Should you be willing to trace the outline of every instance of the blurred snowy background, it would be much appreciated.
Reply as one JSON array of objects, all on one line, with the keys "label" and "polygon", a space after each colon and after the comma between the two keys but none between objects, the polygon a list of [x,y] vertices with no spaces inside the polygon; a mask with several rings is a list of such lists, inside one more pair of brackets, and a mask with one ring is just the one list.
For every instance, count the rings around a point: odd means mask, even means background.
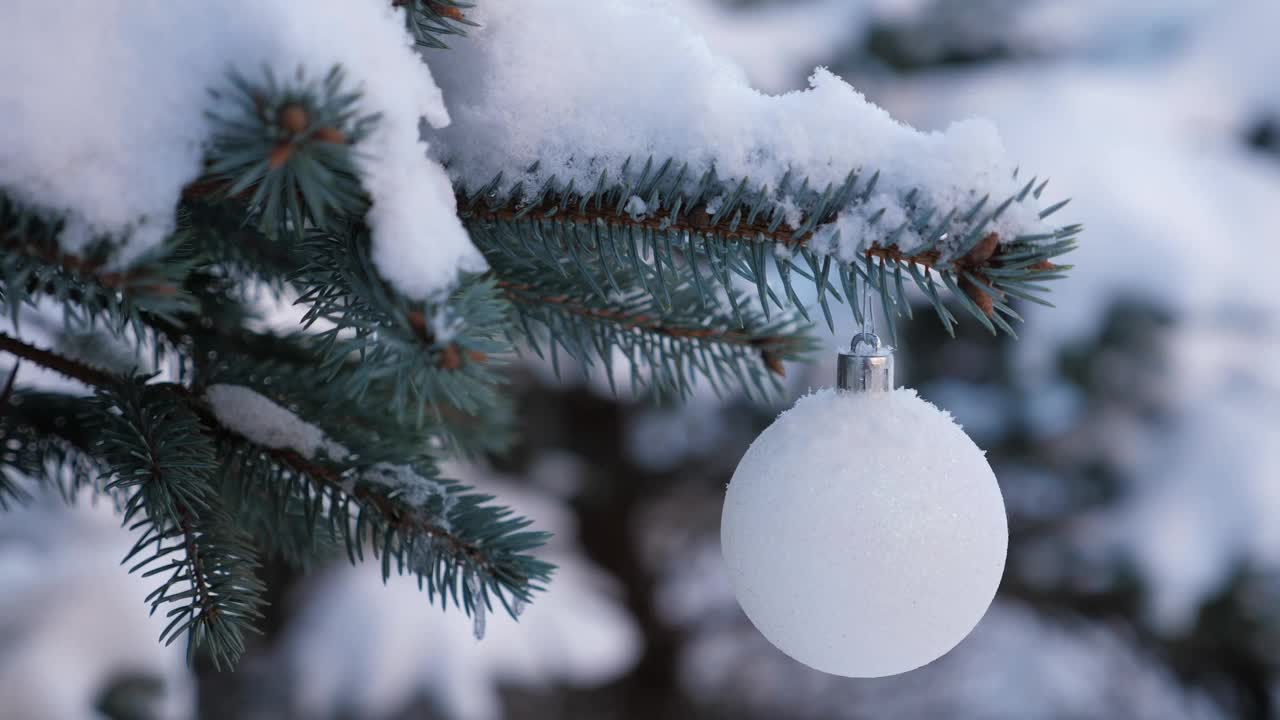
[{"label": "blurred snowy background", "polygon": [[[452,467],[452,476],[498,493],[557,535],[546,556],[561,566],[551,590],[516,622],[490,616],[486,640],[476,642],[464,618],[429,607],[414,587],[378,583],[376,569],[334,566],[304,578],[278,564],[266,568],[277,592],[262,635],[236,674],[185,668],[181,647],[160,648],[141,599],[148,588],[117,565],[129,541],[106,506],[42,499],[0,521],[0,718],[637,718],[1264,718],[1280,715],[1280,288],[1265,265],[1280,238],[1280,2],[1273,0],[666,0],[720,52],[737,60],[763,92],[801,89],[814,66],[827,65],[902,120],[928,130],[974,114],[991,118],[1027,174],[1050,173],[1057,195],[1074,197],[1070,215],[1088,226],[1070,278],[1055,289],[1056,309],[1020,305],[1028,320],[1021,341],[990,338],[969,323],[953,342],[929,316],[908,325],[901,338],[900,379],[954,414],[991,458],[1008,504],[1012,534],[1008,570],[997,602],[972,636],[944,659],[905,677],[850,681],[807,670],[770,648],[738,611],[719,564],[718,525],[723,486],[748,443],[791,398],[770,409],[705,397],[684,408],[665,408],[614,398],[604,383],[554,379],[547,367],[526,364],[515,371],[526,433],[518,451],[482,466]],[[789,370],[791,392],[831,383],[831,359]]]}]

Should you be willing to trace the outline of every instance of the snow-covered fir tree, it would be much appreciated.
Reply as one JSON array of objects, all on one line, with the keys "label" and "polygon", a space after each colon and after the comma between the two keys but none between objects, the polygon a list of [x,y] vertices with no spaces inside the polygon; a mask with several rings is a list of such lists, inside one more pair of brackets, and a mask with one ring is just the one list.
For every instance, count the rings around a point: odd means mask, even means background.
[{"label": "snow-covered fir tree", "polygon": [[[788,362],[806,357],[811,312],[830,325],[840,303],[861,314],[860,285],[871,287],[890,323],[909,312],[908,285],[926,294],[948,329],[958,321],[946,296],[992,332],[1011,329],[1013,297],[1037,298],[1080,228],[1048,220],[1063,203],[1042,203],[1045,182],[1017,172],[989,124],[972,120],[931,135],[900,125],[833,74],[818,69],[804,93],[764,96],[677,18],[641,4],[549,2],[463,5],[426,1],[341,3],[309,8],[306,22],[294,22],[294,3],[79,8],[68,25],[50,5],[20,2],[7,23],[3,169],[4,302],[12,323],[0,346],[15,361],[6,395],[6,494],[22,494],[18,474],[67,487],[89,484],[119,502],[125,523],[144,528],[127,561],[161,579],[151,607],[173,619],[160,640],[182,637],[221,666],[234,663],[264,601],[255,569],[265,551],[304,565],[335,549],[418,579],[427,594],[481,619],[495,606],[515,615],[551,578],[552,566],[536,555],[545,535],[500,504],[440,475],[443,458],[503,450],[514,434],[500,366],[517,350],[568,358],[659,397],[687,395],[696,382],[764,397]],[[65,331],[90,334],[74,354],[30,334],[24,315],[43,310]],[[303,311],[293,327],[264,329],[258,303],[285,297]],[[63,375],[81,391],[37,392],[23,382],[24,366]],[[56,64],[36,51],[57,38],[70,45]],[[795,287],[816,286],[817,307],[805,308]],[[109,360],[99,350],[119,344],[129,350]],[[164,28],[199,27],[198,40]]]},{"label": "snow-covered fir tree", "polygon": [[[14,513],[43,487],[105,500],[103,523],[127,522],[144,542],[125,566],[158,599],[176,646],[230,666],[250,627],[287,628],[268,656],[310,679],[307,711],[395,712],[361,690],[389,672],[318,663],[352,617],[382,615],[366,634],[344,630],[344,649],[417,632],[437,638],[406,664],[440,663],[412,680],[452,717],[497,717],[495,708],[466,704],[459,689],[479,677],[558,682],[593,665],[624,674],[622,653],[543,659],[500,637],[512,614],[556,633],[562,613],[596,617],[640,663],[617,685],[643,716],[799,716],[1029,717],[1042,716],[1263,717],[1275,703],[1274,625],[1259,607],[1273,560],[1265,458],[1249,448],[1274,446],[1264,392],[1233,396],[1173,348],[1203,337],[1249,387],[1272,388],[1274,348],[1213,319],[1277,308],[1272,290],[1227,271],[1266,249],[1242,239],[1267,225],[1275,171],[1243,148],[1274,146],[1275,93],[1237,78],[1231,67],[1274,67],[1260,44],[1221,49],[1246,26],[1267,27],[1264,2],[1217,16],[1193,0],[1125,10],[1108,4],[905,2],[572,2],[370,3],[245,3],[122,11],[105,4],[15,3],[0,26],[0,195],[3,237],[5,500]],[[881,327],[896,334],[912,384],[954,411],[994,459],[1008,499],[1014,540],[1006,586],[966,659],[879,687],[827,684],[769,655],[729,616],[698,524],[749,438],[777,409],[758,404],[830,380],[800,363],[824,359],[828,324],[845,334],[869,285]],[[277,592],[302,572],[354,562],[295,614]],[[613,573],[646,647],[593,596],[592,562]],[[1042,296],[1035,287],[1073,260],[1091,284]],[[850,82],[932,134],[897,126],[838,77]],[[581,604],[543,620],[539,600],[567,589]],[[531,487],[568,500],[576,522],[527,499]],[[1060,183],[1089,200],[1041,219]],[[1091,238],[1071,261],[1056,257],[1069,246],[1083,218]],[[982,671],[1003,681],[980,699],[965,682]],[[493,657],[466,656],[479,619]],[[1062,658],[1078,658],[1074,683],[1053,681]],[[1008,152],[985,122],[950,122],[975,114],[996,117]],[[1195,237],[1232,236],[1207,259]],[[419,628],[416,603],[449,604]],[[118,561],[133,549],[102,541],[96,554]],[[684,701],[658,701],[645,688],[679,689]],[[1046,105],[1028,102],[1024,84],[1042,86]],[[543,462],[548,446],[579,459]],[[1200,154],[1204,136],[1217,138],[1211,161]],[[482,457],[500,471],[459,464]],[[1169,386],[1201,389],[1188,400]]]}]

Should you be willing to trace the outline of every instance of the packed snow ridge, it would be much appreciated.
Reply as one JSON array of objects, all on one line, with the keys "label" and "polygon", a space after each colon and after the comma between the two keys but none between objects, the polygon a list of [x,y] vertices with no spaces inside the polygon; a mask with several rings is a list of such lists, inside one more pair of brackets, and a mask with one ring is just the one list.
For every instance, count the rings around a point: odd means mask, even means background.
[{"label": "packed snow ridge", "polygon": [[[904,198],[914,188],[922,205],[963,212],[988,193],[990,210],[1022,188],[993,125],[977,119],[952,124],[945,132],[920,132],[895,120],[826,68],[816,69],[807,90],[769,96],[752,88],[741,68],[715,54],[692,28],[659,4],[634,0],[481,2],[468,15],[480,24],[467,41],[427,55],[448,102],[454,123],[430,133],[433,154],[445,161],[454,180],[475,191],[502,172],[508,183],[538,189],[549,179],[593,189],[602,170],[615,177],[626,160],[689,163],[687,177],[695,181],[711,166],[721,178],[777,188],[790,169],[794,187],[807,176],[810,188],[838,187],[854,169],[865,179],[879,170],[876,194],[838,220],[843,244],[834,250],[851,254],[871,235],[865,221],[884,208],[878,227],[891,229],[905,217]],[[1043,230],[1036,197],[1010,206],[993,227],[1004,238]],[[632,202],[626,210],[635,215],[641,208]],[[908,247],[915,238],[903,237],[900,244]]]},{"label": "packed snow ridge", "polygon": [[[369,198],[374,260],[381,274],[410,298],[433,298],[453,285],[459,273],[486,267],[457,216],[452,180],[476,188],[503,171],[509,179],[541,160],[539,175],[587,186],[603,168],[616,173],[627,158],[687,161],[691,178],[714,166],[721,178],[744,178],[776,188],[788,169],[815,187],[842,182],[851,170],[880,171],[879,193],[840,219],[845,254],[864,242],[869,214],[884,208],[883,227],[903,217],[902,197],[915,188],[924,202],[940,208],[967,207],[988,192],[996,204],[1018,190],[1000,140],[988,122],[960,122],[941,133],[922,133],[898,123],[829,71],[817,69],[808,90],[770,97],[753,89],[738,66],[713,54],[699,34],[661,5],[637,0],[489,0],[466,12],[481,26],[446,50],[415,52],[402,9],[385,0],[315,0],[301,14],[292,0],[228,0],[222,4],[17,0],[7,6],[0,30],[0,65],[8,70],[0,87],[0,192],[64,218],[63,249],[74,253],[96,237],[111,237],[124,245],[115,262],[128,264],[172,232],[182,188],[199,177],[211,128],[209,89],[224,87],[232,70],[252,79],[268,70],[283,78],[300,70],[317,79],[339,65],[361,92],[361,112],[381,115],[371,134],[355,149]],[[995,228],[1005,236],[1040,230],[1035,199],[1010,207]]]},{"label": "packed snow ridge", "polygon": [[309,460],[322,451],[330,458],[341,461],[349,456],[348,450],[338,443],[331,440],[322,430],[266,397],[247,387],[228,384],[214,384],[206,389],[206,399],[213,413],[220,423],[255,443],[268,448],[293,450]]}]

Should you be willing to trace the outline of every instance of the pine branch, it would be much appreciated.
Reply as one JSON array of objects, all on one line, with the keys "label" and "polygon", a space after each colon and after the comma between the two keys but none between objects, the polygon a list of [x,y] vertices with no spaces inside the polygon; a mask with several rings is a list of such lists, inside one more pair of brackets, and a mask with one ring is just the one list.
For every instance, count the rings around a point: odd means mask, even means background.
[{"label": "pine branch", "polygon": [[407,27],[418,45],[423,47],[444,49],[448,47],[441,36],[466,36],[467,26],[474,27],[478,25],[466,17],[466,10],[474,6],[472,3],[459,2],[455,0],[392,0],[392,6],[407,8]]},{"label": "pine branch", "polygon": [[306,227],[328,227],[331,220],[345,223],[345,218],[362,216],[368,203],[354,160],[352,147],[369,134],[377,116],[361,115],[355,107],[360,95],[347,88],[342,68],[334,66],[319,83],[301,76],[281,82],[268,70],[260,81],[252,81],[235,72],[229,75],[227,87],[213,92],[221,110],[209,113],[214,129],[207,156],[205,177],[188,187],[184,195],[189,198],[236,199],[244,204],[250,216],[258,219],[261,230],[272,235],[301,238]]},{"label": "pine branch", "polygon": [[[394,573],[414,575],[432,600],[438,592],[443,605],[449,598],[469,612],[494,596],[515,615],[515,602],[527,603],[549,578],[553,567],[529,554],[549,537],[544,533],[527,531],[530,520],[512,517],[508,509],[488,505],[489,497],[472,493],[458,484],[435,477],[433,466],[420,461],[407,465],[363,462],[354,468],[310,459],[291,449],[262,449],[234,432],[221,429],[218,436],[225,462],[224,480],[233,496],[266,498],[266,506],[278,509],[270,517],[275,523],[283,516],[295,522],[327,513],[328,540],[344,543],[352,563],[361,562],[367,545],[381,561],[384,578]],[[402,474],[412,482],[391,492],[376,478],[388,472]],[[306,555],[295,539],[284,536],[278,546],[291,555]]]},{"label": "pine branch", "polygon": [[532,307],[550,305],[567,313],[581,317],[610,323],[623,330],[632,330],[677,339],[690,339],[735,345],[746,345],[759,348],[784,347],[792,343],[792,339],[786,336],[770,337],[761,337],[740,328],[715,328],[698,325],[688,326],[663,321],[661,317],[641,311],[630,311],[613,307],[594,306],[585,301],[565,295],[550,295],[536,285],[499,281],[498,286],[503,289],[507,298],[518,305]]},{"label": "pine branch", "polygon": [[[418,417],[402,422],[388,422],[388,410],[403,402],[405,391],[391,374],[371,381],[356,377],[370,370],[357,359],[349,359],[335,370],[324,367],[324,358],[314,337],[304,334],[280,336],[242,331],[230,344],[196,335],[193,354],[211,349],[218,354],[218,362],[207,367],[200,376],[203,385],[226,384],[249,387],[284,407],[296,408],[300,416],[317,419],[317,424],[346,448],[360,447],[361,456],[400,460],[426,452],[437,455],[446,451],[468,457],[507,451],[515,440],[515,411],[510,402],[496,402],[465,411],[439,398]],[[465,359],[459,358],[458,363],[488,362],[471,350]],[[353,387],[363,388],[353,402]]]},{"label": "pine branch", "polygon": [[[490,257],[492,270],[504,278],[498,282],[519,315],[526,336],[536,354],[544,355],[531,322],[547,330],[552,367],[559,372],[559,347],[580,363],[584,372],[600,363],[610,384],[614,384],[616,350],[626,359],[632,390],[649,389],[660,395],[687,396],[698,379],[707,380],[718,394],[733,386],[763,399],[777,390],[776,377],[783,374],[783,361],[802,359],[814,345],[793,317],[765,318],[734,290],[723,298],[705,291],[688,278],[670,286],[663,304],[639,287],[641,275],[631,270],[613,272],[609,277],[595,276],[585,285],[576,277],[550,273],[533,264],[515,262],[496,254]],[[607,282],[616,290],[604,291]]]},{"label": "pine branch", "polygon": [[129,327],[142,336],[145,315],[167,318],[196,308],[194,300],[182,287],[184,279],[198,261],[194,253],[181,242],[169,242],[138,259],[128,268],[121,270],[107,269],[108,248],[102,245],[91,247],[83,254],[66,253],[59,248],[56,239],[60,229],[59,225],[25,213],[0,195],[0,299],[16,320],[20,306],[34,305],[38,296],[50,297],[63,303],[65,320],[70,326],[94,328],[103,317],[106,327],[116,334]]},{"label": "pine branch", "polygon": [[111,238],[98,239],[81,256],[64,253],[56,243],[63,226],[59,219],[27,209],[0,192],[0,273],[6,303],[13,309],[38,292],[88,307],[91,320],[103,311],[138,323],[133,306],[160,316],[191,310],[191,299],[182,292],[184,275],[198,258],[261,278],[274,285],[303,264],[283,243],[245,243],[246,216],[269,240],[300,237],[306,228],[346,228],[365,213],[369,202],[357,171],[353,146],[365,138],[378,118],[357,112],[358,92],[351,91],[340,68],[335,67],[318,82],[300,74],[282,81],[268,71],[255,81],[232,72],[225,87],[211,90],[218,109],[208,113],[213,127],[203,177],[185,188],[178,235],[166,247],[121,271],[105,269],[117,246]]},{"label": "pine branch", "polygon": [[91,387],[109,387],[117,383],[119,379],[115,375],[82,362],[59,355],[51,351],[42,349],[24,342],[3,332],[0,332],[0,352],[5,352],[33,363]]},{"label": "pine branch", "polygon": [[[913,282],[950,329],[954,319],[937,285],[944,285],[985,328],[1012,332],[1012,297],[1043,303],[1044,285],[1065,270],[1050,260],[1072,249],[1079,226],[1002,240],[992,227],[1009,205],[1043,189],[1034,183],[991,209],[985,197],[964,208],[925,208],[913,194],[897,199],[908,217],[895,227],[880,227],[886,210],[872,211],[878,174],[850,173],[844,183],[820,189],[784,181],[774,190],[707,172],[699,181],[672,160],[601,174],[593,190],[549,180],[535,193],[497,179],[473,192],[457,188],[459,211],[494,270],[463,281],[445,302],[412,302],[379,277],[370,259],[368,229],[361,223],[371,201],[361,184],[355,148],[377,119],[358,112],[358,98],[337,67],[321,79],[238,76],[217,90],[204,176],[184,190],[178,234],[161,249],[123,271],[108,263],[114,247],[104,239],[77,256],[59,249],[60,222],[24,210],[0,193],[0,293],[13,315],[43,296],[56,299],[76,323],[106,318],[117,335],[128,327],[180,357],[177,384],[121,376],[0,333],[0,350],[96,388],[95,422],[73,431],[12,405],[28,399],[9,379],[0,396],[0,500],[19,497],[8,473],[35,475],[72,463],[72,473],[100,472],[112,480],[104,491],[123,496],[126,519],[142,532],[135,569],[167,578],[149,602],[170,607],[165,639],[187,634],[192,650],[207,645],[220,666],[237,657],[262,602],[252,538],[302,564],[344,545],[354,562],[368,550],[381,559],[383,575],[405,573],[480,619],[495,599],[512,612],[548,579],[553,568],[531,554],[547,537],[485,497],[439,477],[434,458],[442,450],[493,450],[505,444],[512,414],[497,365],[521,330],[533,346],[549,335],[552,365],[562,349],[587,370],[602,363],[611,384],[616,351],[627,359],[633,387],[686,397],[699,379],[763,395],[775,388],[785,360],[800,359],[813,345],[798,322],[817,310],[801,300],[796,276],[811,282],[827,325],[834,327],[830,302],[847,303],[860,320],[862,292],[875,292],[890,324],[912,309],[905,288]],[[322,429],[344,456],[310,455],[249,438],[211,408],[205,391],[216,383],[251,389]],[[259,281],[279,294],[292,286],[306,306],[305,328],[329,327],[282,337],[248,330],[251,294]],[[419,44],[443,48],[442,36],[464,34],[469,5],[451,0],[396,0]],[[866,235],[840,242],[834,224],[853,210]],[[40,398],[50,408],[85,402]],[[744,280],[756,289],[754,299],[738,291]]]},{"label": "pine branch", "polygon": [[17,368],[15,363],[4,399],[0,404],[0,510],[8,510],[11,503],[24,503],[29,500],[31,483],[56,490],[65,500],[74,498],[78,490],[91,484],[99,472],[86,449],[89,443],[80,423],[71,421],[83,415],[83,399],[71,396],[18,390],[16,386]]},{"label": "pine branch", "polygon": [[[367,234],[354,227],[344,238],[315,232],[301,247],[310,262],[291,279],[300,294],[299,303],[308,305],[303,327],[321,320],[332,326],[317,335],[325,366],[336,376],[353,355],[360,358],[360,366],[347,377],[352,397],[363,397],[375,383],[385,382],[395,392],[390,410],[401,420],[421,423],[425,413],[446,405],[472,415],[507,401],[496,390],[505,380],[498,372],[500,358],[512,352],[503,335],[508,324],[507,309],[492,282],[481,277],[464,281],[442,305],[405,299],[379,277],[370,257]],[[446,424],[451,418],[435,411],[436,420]]]},{"label": "pine branch", "polygon": [[201,269],[215,268],[228,278],[234,278],[237,282],[229,282],[227,289],[242,299],[250,298],[257,288],[254,280],[278,294],[285,286],[289,277],[305,264],[305,258],[300,257],[291,238],[274,238],[254,225],[245,222],[249,209],[237,200],[218,199],[213,195],[197,198],[194,193],[185,197],[178,211],[178,231],[184,244],[188,244],[208,263]]},{"label": "pine branch", "polygon": [[[105,403],[128,412],[98,412],[98,417],[111,432],[103,449],[117,479],[108,489],[127,490],[140,486],[149,492],[134,491],[125,507],[127,519],[144,512],[150,525],[145,539],[157,547],[153,559],[172,549],[179,536],[186,542],[182,519],[188,517],[197,536],[216,538],[228,551],[213,554],[219,573],[236,575],[249,561],[231,521],[203,473],[219,467],[225,485],[230,479],[275,495],[278,508],[291,503],[308,509],[313,534],[326,519],[331,535],[345,540],[353,561],[362,558],[366,542],[383,558],[384,575],[396,570],[418,576],[430,595],[448,596],[470,612],[496,598],[514,612],[514,602],[527,602],[549,577],[553,567],[530,554],[548,538],[545,533],[525,531],[530,521],[512,517],[509,509],[488,505],[489,497],[473,493],[450,481],[436,479],[424,446],[407,455],[414,478],[436,490],[426,505],[400,497],[395,490],[373,480],[392,456],[404,463],[402,446],[353,445],[360,464],[324,462],[307,458],[292,449],[262,447],[222,424],[204,402],[185,387],[169,384],[143,385],[0,334],[0,350],[98,387]],[[218,643],[217,656],[227,661],[239,651],[239,637],[208,624],[217,616],[198,613],[180,616],[196,624],[172,625],[168,636],[181,631],[204,633]],[[210,432],[220,449],[206,453],[208,462],[187,459],[169,462],[163,458],[185,456],[184,448],[206,448]],[[165,588],[178,581],[194,581],[196,566],[190,563],[185,570],[175,570]],[[233,477],[256,458],[270,459],[247,479]],[[252,616],[251,607],[236,605],[231,618]],[[161,593],[152,599],[157,603],[192,597]],[[147,485],[146,480],[171,480],[175,473],[181,484]],[[150,438],[143,448],[129,447],[128,438]],[[238,588],[248,580],[225,581]],[[370,435],[386,434],[375,425]],[[240,459],[218,463],[217,457]]]},{"label": "pine branch", "polygon": [[727,238],[738,238],[802,246],[813,236],[812,230],[796,237],[794,229],[770,222],[771,214],[761,212],[749,221],[740,219],[736,225],[721,222],[719,213],[710,212],[711,202],[705,201],[696,207],[666,215],[648,212],[632,214],[608,201],[606,192],[596,203],[597,196],[591,195],[565,197],[562,193],[547,192],[540,204],[517,202],[492,205],[459,191],[456,198],[460,207],[466,207],[466,218],[484,222],[520,222],[552,218],[555,222],[591,226],[599,223],[610,226],[660,232],[704,234],[720,232]]},{"label": "pine branch", "polygon": [[[602,171],[593,188],[566,186],[552,178],[533,193],[498,176],[481,189],[458,188],[459,209],[475,241],[491,257],[500,254],[593,282],[592,274],[630,267],[659,304],[665,302],[669,288],[700,268],[711,271],[711,282],[698,284],[704,291],[718,284],[727,290],[734,274],[757,286],[760,310],[791,309],[808,316],[794,289],[793,275],[812,282],[828,325],[834,327],[828,300],[860,295],[863,286],[876,294],[893,331],[897,316],[912,313],[905,288],[915,283],[950,331],[954,320],[934,282],[937,278],[988,330],[1013,332],[1009,321],[1020,319],[1007,304],[1012,297],[1045,304],[1043,281],[1058,279],[1067,267],[1054,265],[1050,260],[1071,250],[1080,225],[1064,226],[1048,233],[1001,238],[991,228],[1010,206],[1044,190],[1033,180],[990,210],[987,197],[948,212],[923,206],[915,190],[900,200],[908,217],[895,227],[880,226],[886,210],[871,209],[879,174],[863,177],[851,172],[843,184],[819,190],[785,177],[779,188],[753,187],[748,179],[729,182],[717,177],[713,168],[695,182],[673,159],[656,166],[651,158],[640,170],[626,163],[620,172]],[[841,239],[836,221],[853,210],[863,219],[864,237]],[[782,280],[785,293],[780,297],[769,282],[773,276]],[[1066,204],[1058,202],[1040,214],[1047,218]],[[850,308],[860,322],[861,303],[852,301]],[[913,239],[910,248],[899,244],[904,237]]]},{"label": "pine branch", "polygon": [[[226,273],[256,277],[277,288],[290,283],[309,307],[303,327],[325,320],[337,326],[317,333],[320,362],[350,401],[390,388],[389,407],[397,420],[421,427],[429,419],[445,428],[454,447],[468,446],[462,435],[476,429],[474,419],[500,418],[509,404],[494,389],[500,384],[499,359],[511,351],[503,339],[505,307],[481,284],[467,284],[446,303],[432,304],[407,301],[378,276],[369,257],[368,232],[360,222],[368,203],[354,173],[352,145],[368,131],[373,120],[354,113],[355,94],[343,91],[341,74],[332,72],[321,87],[310,83],[280,84],[270,77],[255,86],[234,76],[226,96],[239,111],[215,118],[222,139],[212,147],[207,175],[184,192],[184,229]],[[451,3],[415,3],[409,14],[470,6]],[[244,214],[263,219],[256,232],[243,226]],[[342,137],[343,143],[328,142],[326,127]],[[317,228],[310,238],[297,237],[303,228]],[[454,422],[460,412],[465,424]]]},{"label": "pine branch", "polygon": [[[189,663],[202,649],[208,649],[216,669],[232,669],[245,648],[244,636],[261,618],[262,595],[266,587],[254,576],[258,565],[247,537],[230,525],[230,517],[219,508],[216,512],[206,509],[202,518],[196,519],[184,510],[175,527],[165,529],[150,516],[134,525],[132,529],[147,528],[125,558],[125,563],[141,553],[145,558],[131,567],[130,572],[145,570],[144,577],[168,574],[162,585],[148,596],[153,613],[165,604],[177,605],[166,613],[171,620],[160,636],[160,641],[169,644],[186,634]],[[181,559],[161,563],[177,554]]]},{"label": "pine branch", "polygon": [[213,442],[202,432],[199,416],[161,385],[149,385],[141,378],[122,378],[108,386],[98,388],[97,412],[91,416],[98,438],[94,449],[111,478],[104,491],[125,493],[124,522],[144,531],[124,560],[142,557],[129,571],[146,570],[144,577],[160,575],[166,579],[147,597],[153,613],[164,605],[172,606],[165,615],[172,619],[161,635],[161,641],[172,642],[184,634],[188,637],[188,655],[207,648],[217,667],[230,667],[244,650],[244,635],[261,616],[264,587],[255,575],[258,564],[248,536],[233,527],[212,483],[219,462]]},{"label": "pine branch", "polygon": [[471,562],[477,566],[491,572],[495,566],[480,547],[475,543],[456,537],[439,523],[422,514],[415,514],[386,496],[375,492],[366,486],[357,486],[347,492],[345,488],[346,483],[341,473],[323,465],[309,460],[295,451],[286,449],[273,449],[268,452],[272,457],[283,465],[331,490],[345,491],[358,502],[376,510],[391,528],[440,541],[447,545],[451,554]]},{"label": "pine branch", "polygon": [[71,254],[60,252],[49,242],[25,242],[15,239],[10,239],[0,245],[5,252],[20,255],[28,259],[52,266],[68,274],[90,280],[105,289],[136,292],[163,297],[177,294],[179,288],[158,275],[152,266],[135,266],[123,271],[109,271],[104,269],[102,260],[87,259]]}]

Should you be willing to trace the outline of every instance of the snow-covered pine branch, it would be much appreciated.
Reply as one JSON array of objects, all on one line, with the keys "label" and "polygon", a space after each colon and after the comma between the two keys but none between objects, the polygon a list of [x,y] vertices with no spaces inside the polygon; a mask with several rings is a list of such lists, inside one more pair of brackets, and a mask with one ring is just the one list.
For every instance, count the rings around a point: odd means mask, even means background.
[{"label": "snow-covered pine branch", "polygon": [[[334,437],[250,387],[213,383],[200,398],[180,386],[119,376],[0,333],[1,350],[95,388],[99,397],[88,404],[68,395],[62,400],[87,423],[39,423],[39,413],[50,401],[7,411],[3,432],[46,454],[68,446],[73,456],[95,457],[107,492],[123,492],[126,521],[137,516],[147,528],[129,556],[133,569],[170,573],[153,595],[154,604],[179,603],[163,639],[189,634],[193,652],[206,647],[220,664],[232,663],[243,650],[243,636],[255,620],[262,588],[253,575],[257,562],[249,537],[304,564],[311,558],[289,552],[299,538],[326,539],[345,548],[353,563],[369,552],[381,560],[384,574],[414,575],[443,606],[452,600],[470,613],[481,605],[527,603],[550,576],[551,567],[530,554],[547,539],[544,533],[527,530],[529,522],[453,481],[439,478],[424,448],[406,453],[403,438],[371,440],[378,433],[367,415],[341,419],[358,426]],[[412,458],[410,465],[391,465],[384,457]]]},{"label": "snow-covered pine branch", "polygon": [[[475,6],[449,0],[321,0],[302,13],[288,0],[111,3],[16,0],[0,25],[0,288],[7,317],[0,352],[22,360],[15,392],[46,409],[84,403],[81,386],[56,396],[30,394],[23,386],[28,366],[65,374],[100,392],[99,413],[143,423],[181,416],[193,436],[148,471],[162,484],[178,469],[180,496],[164,495],[138,477],[133,510],[154,522],[156,548],[188,558],[169,584],[191,581],[189,617],[208,620],[220,605],[247,622],[256,605],[251,567],[263,549],[306,567],[345,547],[354,560],[372,550],[386,573],[410,573],[470,611],[529,600],[552,569],[532,554],[545,538],[505,509],[437,476],[438,460],[511,449],[516,429],[502,362],[524,346],[606,371],[658,396],[685,397],[702,380],[724,394],[769,395],[783,366],[815,347],[806,332],[819,313],[834,328],[834,305],[846,303],[860,321],[863,293],[874,292],[890,325],[922,297],[951,329],[957,314],[947,292],[987,329],[1012,331],[1015,298],[1040,302],[1081,228],[1046,223],[1064,203],[1041,204],[1044,182],[1019,176],[989,123],[967,120],[935,134],[900,125],[832,73],[818,68],[805,92],[766,96],[661,5],[633,0],[486,0]],[[111,450],[23,408],[32,421],[4,431],[28,452],[13,459],[67,455],[111,478],[132,472],[133,434],[116,432]],[[157,376],[132,375],[34,343],[20,319],[32,315],[123,344]],[[241,647],[238,631],[217,636],[199,619],[187,628],[229,661]],[[242,598],[197,573],[205,556]],[[295,302],[300,312],[281,324],[280,301]]]},{"label": "snow-covered pine branch", "polygon": [[[850,282],[816,282],[825,313],[828,286],[856,291],[859,281],[870,283],[892,316],[907,312],[902,275],[913,276],[945,322],[951,322],[932,281],[960,290],[959,301],[993,332],[1018,317],[1008,305],[1009,296],[1038,299],[1042,282],[1059,276],[1051,259],[1071,250],[1080,226],[1053,227],[1045,221],[1066,204],[1040,205],[1046,182],[1020,176],[989,122],[961,121],[941,133],[922,133],[897,122],[837,77],[820,67],[806,90],[773,97],[752,89],[739,69],[711,53],[703,41],[678,18],[627,0],[605,0],[583,8],[565,0],[480,5],[471,16],[481,25],[459,49],[427,55],[450,102],[455,123],[431,132],[432,154],[442,159],[460,190],[460,207],[469,229],[499,274],[504,251],[539,259],[548,264],[579,256],[603,264],[629,256],[660,274],[664,258],[691,260],[666,275],[677,282],[721,256],[759,289],[763,309],[800,307],[788,282],[794,267]],[[775,273],[787,284],[787,298],[768,298],[766,284]],[[548,38],[568,50],[545,53]]]}]

